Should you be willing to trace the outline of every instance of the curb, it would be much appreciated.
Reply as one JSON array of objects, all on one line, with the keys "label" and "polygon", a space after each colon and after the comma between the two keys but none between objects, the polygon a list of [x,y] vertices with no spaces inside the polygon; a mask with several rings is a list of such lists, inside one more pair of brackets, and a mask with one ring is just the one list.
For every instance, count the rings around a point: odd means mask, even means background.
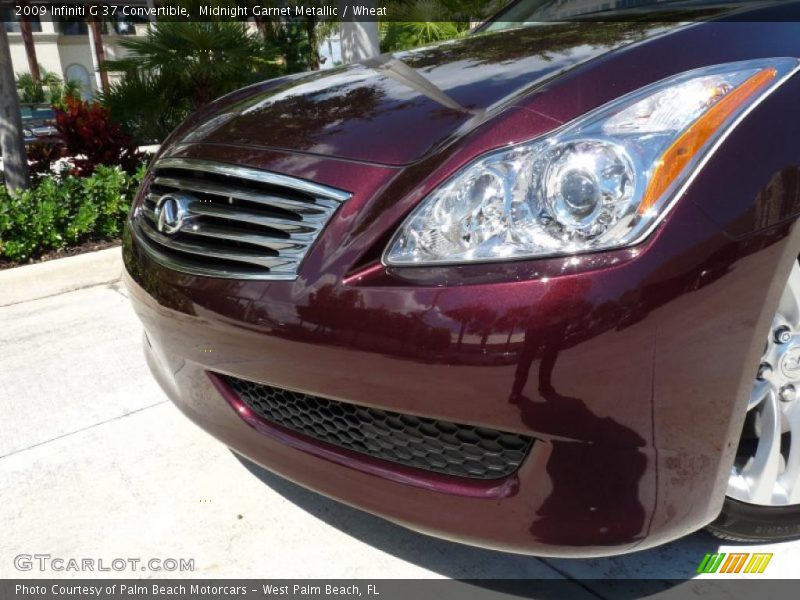
[{"label": "curb", "polygon": [[122,270],[122,249],[118,246],[93,252],[0,271],[0,307],[26,302],[83,288],[115,282],[121,278]]}]

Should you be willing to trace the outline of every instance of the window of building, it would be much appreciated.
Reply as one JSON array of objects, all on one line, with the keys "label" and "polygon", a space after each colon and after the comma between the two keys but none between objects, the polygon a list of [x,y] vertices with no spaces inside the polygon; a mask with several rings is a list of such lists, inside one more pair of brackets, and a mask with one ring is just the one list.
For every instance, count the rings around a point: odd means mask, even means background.
[{"label": "window of building", "polygon": [[58,19],[57,26],[57,31],[63,35],[88,35],[88,25],[86,21],[78,17],[63,17]]},{"label": "window of building", "polygon": [[[7,32],[12,33],[20,33],[20,25],[18,17],[16,16],[12,7],[6,7],[4,8],[0,8],[0,17]],[[30,23],[32,32],[41,32],[42,28],[39,16],[32,16],[27,19]]]}]

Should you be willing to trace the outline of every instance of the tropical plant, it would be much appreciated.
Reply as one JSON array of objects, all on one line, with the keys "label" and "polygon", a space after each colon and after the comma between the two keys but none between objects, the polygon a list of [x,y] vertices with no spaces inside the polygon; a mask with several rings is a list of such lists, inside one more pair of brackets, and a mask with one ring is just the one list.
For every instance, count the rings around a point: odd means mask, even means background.
[{"label": "tropical plant", "polygon": [[64,145],[64,155],[70,158],[72,165],[71,174],[81,176],[89,176],[101,165],[122,167],[126,171],[131,172],[137,167],[141,158],[132,139],[122,131],[120,125],[111,119],[108,109],[95,102],[89,102],[68,98],[65,107],[56,109],[56,125]]},{"label": "tropical plant", "polygon": [[303,23],[295,21],[285,21],[278,27],[271,28],[269,34],[279,50],[284,72],[291,73],[306,71],[309,67],[309,43],[306,29]]},{"label": "tropical plant", "polygon": [[46,69],[39,64],[40,78],[39,85],[30,73],[18,73],[16,77],[16,85],[19,92],[20,102],[34,104],[49,103],[57,106],[63,105],[68,97],[79,98],[81,93],[81,84],[76,80],[63,81],[59,75]]},{"label": "tropical plant", "polygon": [[64,108],[67,104],[68,99],[80,100],[82,92],[82,85],[80,81],[73,79],[65,81],[61,84],[49,87],[47,100],[52,106],[59,108]]},{"label": "tropical plant", "polygon": [[459,37],[466,34],[470,27],[469,15],[458,11],[437,0],[417,0],[397,7],[393,12],[394,20],[380,22],[381,50],[385,52],[402,50]]},{"label": "tropical plant", "polygon": [[483,21],[492,16],[509,4],[509,0],[435,0],[445,8],[449,14],[458,16],[457,20],[461,21],[466,20],[474,22],[478,22]]},{"label": "tropical plant", "polygon": [[[308,70],[319,70],[322,61],[319,50],[321,45],[339,26],[338,21],[311,15],[303,17],[260,17],[253,20],[266,43],[278,45],[286,73]],[[293,6],[301,5],[306,8],[321,8],[335,3],[335,0],[237,0],[235,4],[248,6],[271,7],[287,7],[291,10]]]},{"label": "tropical plant", "polygon": [[216,98],[250,83],[276,75],[283,71],[277,48],[265,42],[262,36],[248,29],[246,23],[229,21],[189,22],[170,22],[164,21],[151,26],[146,37],[121,40],[120,44],[128,52],[125,58],[106,61],[101,68],[124,75],[101,99],[116,120],[126,124],[126,128],[140,143],[159,142],[189,113]]},{"label": "tropical plant", "polygon": [[55,166],[64,154],[64,145],[58,140],[48,140],[46,141],[38,141],[27,145],[26,152],[29,168],[29,173],[32,180],[37,181],[43,177],[52,175],[54,171]]},{"label": "tropical plant", "polygon": [[17,73],[16,78],[16,85],[18,92],[20,102],[25,104],[44,103],[44,90],[42,84],[38,84],[30,73]]}]

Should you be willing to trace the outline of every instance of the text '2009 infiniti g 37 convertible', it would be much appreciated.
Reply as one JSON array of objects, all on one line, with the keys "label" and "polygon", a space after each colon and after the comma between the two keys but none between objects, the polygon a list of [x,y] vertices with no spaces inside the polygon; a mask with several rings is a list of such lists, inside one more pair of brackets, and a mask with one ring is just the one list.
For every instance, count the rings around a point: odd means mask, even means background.
[{"label": "text '2009 infiniti g 37 convertible'", "polygon": [[147,361],[162,387],[187,416],[236,452],[303,486],[426,533],[492,548],[542,555],[595,556],[651,547],[705,526],[730,540],[777,540],[800,536],[800,147],[800,4],[790,1],[692,22],[677,6],[675,18],[534,23],[519,2],[467,38],[332,69],[283,77],[236,91],[198,111],[170,136],[147,171],[123,239],[127,286],[144,327]]}]

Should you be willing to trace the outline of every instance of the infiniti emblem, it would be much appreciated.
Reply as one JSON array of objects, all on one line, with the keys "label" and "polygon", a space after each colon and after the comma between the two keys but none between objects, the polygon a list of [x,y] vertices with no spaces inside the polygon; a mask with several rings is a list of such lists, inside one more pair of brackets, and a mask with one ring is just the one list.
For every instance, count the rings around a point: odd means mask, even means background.
[{"label": "infiniti emblem", "polygon": [[176,193],[171,193],[162,196],[158,199],[155,208],[156,225],[159,232],[169,235],[175,234],[181,230],[189,215],[188,207],[193,198],[184,194]]}]

